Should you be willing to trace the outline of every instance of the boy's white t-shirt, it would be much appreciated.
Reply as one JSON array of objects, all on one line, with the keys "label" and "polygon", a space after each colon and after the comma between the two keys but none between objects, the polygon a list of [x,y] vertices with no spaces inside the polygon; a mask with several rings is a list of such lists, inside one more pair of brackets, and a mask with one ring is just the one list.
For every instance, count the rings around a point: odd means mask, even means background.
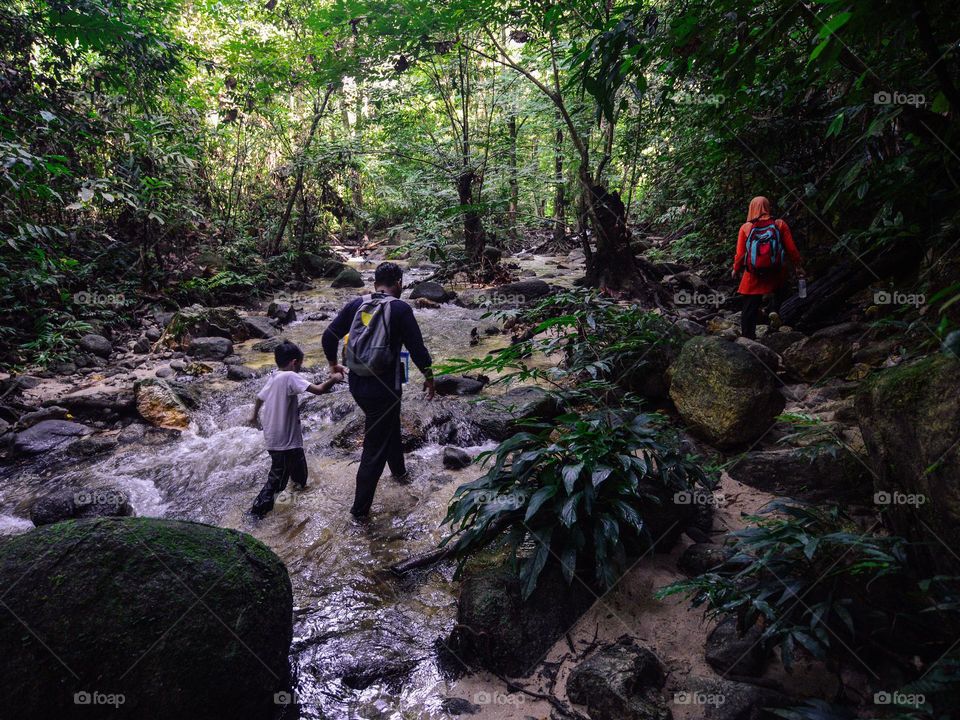
[{"label": "boy's white t-shirt", "polygon": [[260,415],[267,450],[277,451],[299,448],[303,446],[302,432],[299,415],[299,405],[297,396],[306,390],[311,383],[294,371],[277,371],[268,380],[257,396],[263,403]]}]

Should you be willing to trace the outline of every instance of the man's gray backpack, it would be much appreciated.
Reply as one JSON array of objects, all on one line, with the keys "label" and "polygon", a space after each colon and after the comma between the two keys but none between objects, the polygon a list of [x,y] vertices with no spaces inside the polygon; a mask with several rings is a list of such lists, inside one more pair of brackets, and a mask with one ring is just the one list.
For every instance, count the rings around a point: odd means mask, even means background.
[{"label": "man's gray backpack", "polygon": [[390,333],[391,303],[397,299],[392,296],[378,293],[361,297],[361,304],[354,317],[348,336],[345,354],[347,368],[353,373],[362,376],[384,375],[395,369],[397,357],[391,348]]}]

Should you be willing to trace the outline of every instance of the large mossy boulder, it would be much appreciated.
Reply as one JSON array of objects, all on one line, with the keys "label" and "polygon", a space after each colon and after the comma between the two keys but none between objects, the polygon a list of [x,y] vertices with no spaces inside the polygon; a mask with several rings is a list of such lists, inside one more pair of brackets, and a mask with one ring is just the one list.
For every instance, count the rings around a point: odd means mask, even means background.
[{"label": "large mossy boulder", "polygon": [[331,284],[331,288],[361,288],[365,285],[360,272],[351,267],[345,267],[336,275]]},{"label": "large mossy boulder", "polygon": [[210,337],[217,337],[242,341],[254,337],[244,319],[236,309],[231,307],[219,307],[209,308],[198,304],[183,308],[173,315],[166,327],[167,336],[185,345],[195,338]]},{"label": "large mossy boulder", "polygon": [[755,355],[741,345],[722,338],[705,336],[693,338],[686,343],[671,368],[670,396],[681,416],[693,432],[718,447],[732,447],[755,441],[768,430],[784,406],[784,400],[778,389],[779,380]]},{"label": "large mossy boulder", "polygon": [[875,472],[874,482],[876,498],[885,511],[885,518],[893,532],[916,541],[928,543],[929,561],[935,568],[956,558],[951,549],[960,545],[960,391],[960,360],[940,353],[917,362],[880,372],[861,386],[855,400],[859,423]]},{"label": "large mossy boulder", "polygon": [[[6,539],[0,545],[0,580],[7,610],[0,614],[0,675],[5,717],[40,718],[104,717],[167,720],[174,718],[272,718],[275,710],[274,695],[288,683],[288,653],[292,637],[292,591],[285,565],[264,545],[245,533],[189,522],[142,518],[105,518],[62,522]],[[78,709],[77,703],[103,706]]]},{"label": "large mossy boulder", "polygon": [[470,560],[464,572],[459,595],[457,623],[450,638],[449,646],[460,659],[477,664],[486,669],[512,677],[522,677],[530,674],[550,648],[592,604],[599,593],[576,579],[568,586],[558,563],[548,563],[539,577],[536,588],[527,600],[522,599],[520,579],[503,552],[492,551],[477,556]]}]

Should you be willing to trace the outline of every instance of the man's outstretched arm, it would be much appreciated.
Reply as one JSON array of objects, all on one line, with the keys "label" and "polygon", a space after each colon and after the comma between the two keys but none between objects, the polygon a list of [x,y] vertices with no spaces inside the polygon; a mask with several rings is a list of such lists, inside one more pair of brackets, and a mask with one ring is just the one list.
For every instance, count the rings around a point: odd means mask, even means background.
[{"label": "man's outstretched arm", "polygon": [[357,299],[345,305],[323,333],[322,340],[322,346],[324,353],[332,372],[344,374],[347,370],[339,364],[337,356],[340,340],[348,333],[360,301]]}]

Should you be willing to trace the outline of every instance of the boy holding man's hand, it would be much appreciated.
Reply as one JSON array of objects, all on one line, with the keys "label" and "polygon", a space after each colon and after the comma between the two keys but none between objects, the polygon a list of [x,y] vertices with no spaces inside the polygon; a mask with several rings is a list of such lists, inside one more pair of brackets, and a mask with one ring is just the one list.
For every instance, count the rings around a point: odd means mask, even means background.
[{"label": "boy holding man's hand", "polygon": [[297,489],[305,489],[308,471],[304,452],[299,410],[298,395],[306,391],[317,395],[329,392],[334,384],[343,381],[345,376],[335,371],[326,381],[314,385],[298,374],[304,357],[303,352],[293,342],[285,341],[275,349],[275,359],[279,370],[272,375],[256,397],[251,424],[255,429],[262,426],[267,449],[272,462],[267,481],[255,500],[250,512],[256,517],[261,518],[273,509],[275,497],[284,490],[291,479]]}]

